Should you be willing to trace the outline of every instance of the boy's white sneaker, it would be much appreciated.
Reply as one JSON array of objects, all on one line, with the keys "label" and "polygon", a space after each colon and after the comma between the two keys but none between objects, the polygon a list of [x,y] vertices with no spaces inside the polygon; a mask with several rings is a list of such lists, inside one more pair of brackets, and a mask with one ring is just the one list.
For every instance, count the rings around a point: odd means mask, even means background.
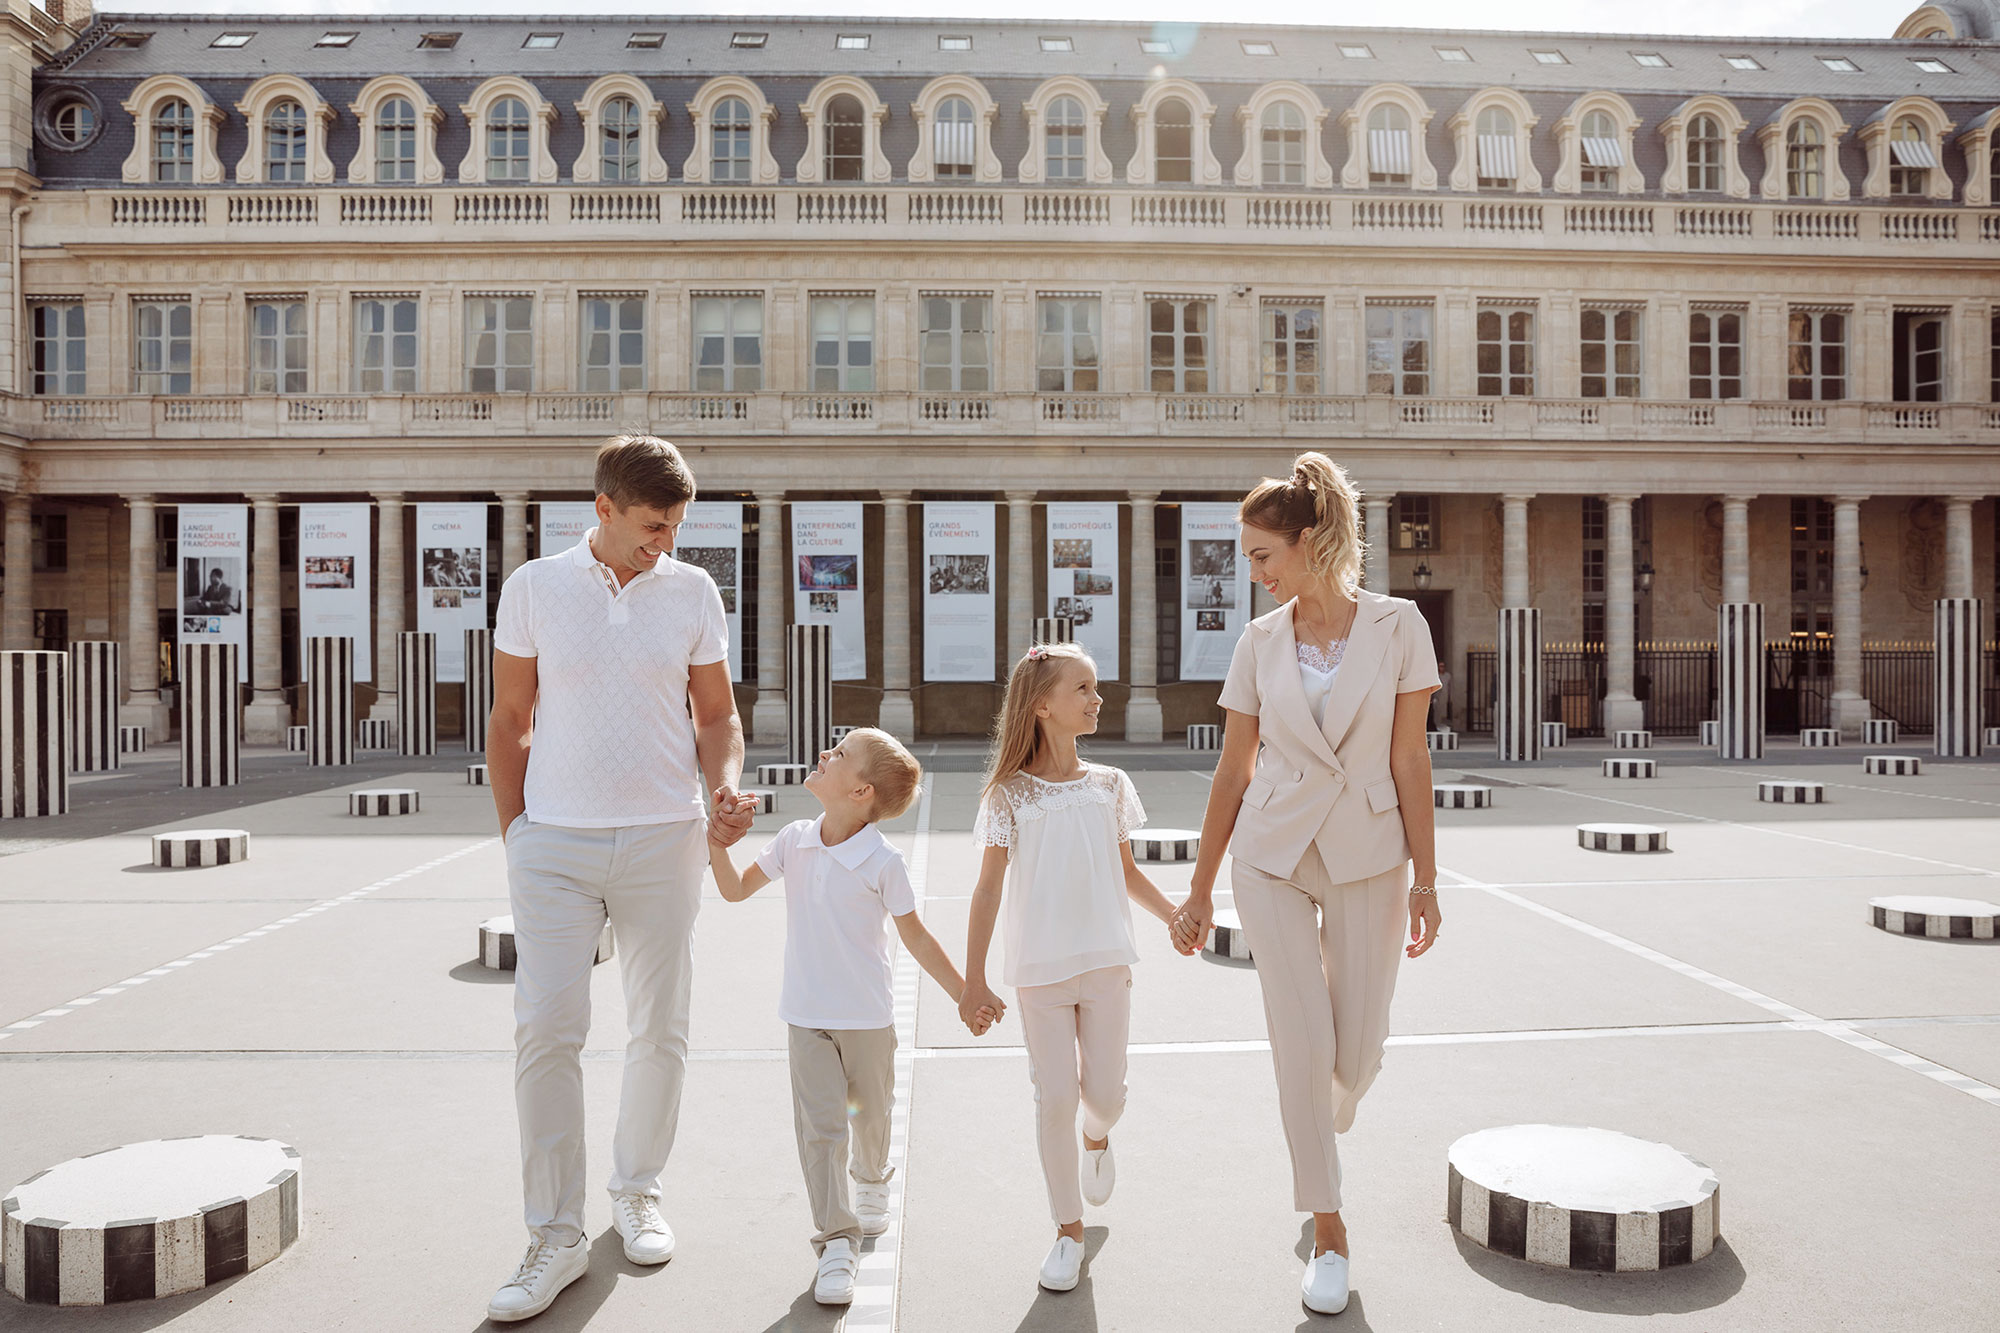
[{"label": "boy's white sneaker", "polygon": [[1302,1277],[1301,1296],[1304,1306],[1317,1313],[1331,1315],[1342,1313],[1349,1298],[1349,1264],[1347,1258],[1329,1250],[1310,1259]]},{"label": "boy's white sneaker", "polygon": [[1078,1285],[1084,1254],[1082,1243],[1067,1236],[1059,1236],[1045,1259],[1039,1274],[1039,1284],[1047,1290],[1059,1292],[1070,1291]]},{"label": "boy's white sneaker", "polygon": [[888,1229],[890,1208],[889,1199],[889,1187],[887,1183],[857,1183],[855,1189],[855,1212],[863,1235],[871,1237],[883,1234]]},{"label": "boy's white sneaker", "polygon": [[588,1265],[588,1248],[581,1237],[566,1247],[538,1237],[531,1242],[513,1278],[499,1289],[488,1303],[488,1318],[495,1322],[510,1322],[529,1318],[545,1311],[565,1287],[586,1273]]},{"label": "boy's white sneaker", "polygon": [[1108,1139],[1104,1148],[1100,1150],[1085,1149],[1083,1154],[1081,1188],[1085,1201],[1094,1206],[1102,1206],[1111,1198],[1115,1184],[1115,1163]]},{"label": "boy's white sneaker", "polygon": [[820,1257],[813,1294],[816,1302],[825,1305],[846,1305],[852,1303],[858,1263],[849,1241],[843,1237],[827,1241]]},{"label": "boy's white sneaker", "polygon": [[620,1193],[612,1196],[614,1226],[624,1243],[624,1254],[630,1262],[640,1265],[656,1265],[668,1261],[674,1252],[675,1237],[659,1211],[657,1201],[650,1195],[638,1193]]}]

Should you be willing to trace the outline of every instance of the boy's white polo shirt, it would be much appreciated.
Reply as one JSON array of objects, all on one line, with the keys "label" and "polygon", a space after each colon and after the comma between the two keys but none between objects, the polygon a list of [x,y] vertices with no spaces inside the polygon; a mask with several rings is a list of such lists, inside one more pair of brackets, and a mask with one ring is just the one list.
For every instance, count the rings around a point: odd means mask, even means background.
[{"label": "boy's white polo shirt", "polygon": [[727,661],[728,630],[720,595],[706,571],[667,556],[620,587],[613,572],[591,554],[592,529],[574,548],[522,564],[504,583],[497,613],[494,644],[500,652],[536,660],[538,693],[525,787],[526,812],[533,821],[582,828],[607,828],[702,819],[707,807],[688,706],[689,667]]},{"label": "boy's white polo shirt", "polygon": [[779,1017],[795,1027],[836,1030],[877,1029],[893,1026],[893,975],[889,940],[890,918],[917,910],[904,859],[872,823],[832,848],[821,843],[821,819],[795,821],[780,831],[755,862],[771,879],[784,879],[787,928]]}]

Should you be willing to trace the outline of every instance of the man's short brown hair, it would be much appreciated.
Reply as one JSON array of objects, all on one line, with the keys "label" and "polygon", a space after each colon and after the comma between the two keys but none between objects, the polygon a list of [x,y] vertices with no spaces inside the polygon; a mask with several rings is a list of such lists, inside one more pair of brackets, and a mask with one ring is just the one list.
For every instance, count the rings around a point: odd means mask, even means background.
[{"label": "man's short brown hair", "polygon": [[608,496],[620,510],[637,503],[666,512],[696,497],[695,480],[680,452],[670,443],[653,435],[623,434],[607,439],[596,454],[594,485],[597,494]]},{"label": "man's short brown hair", "polygon": [[891,735],[877,728],[855,728],[847,738],[858,743],[860,767],[875,788],[875,797],[870,813],[871,821],[893,819],[905,813],[916,800],[922,777],[921,765],[909,751]]}]

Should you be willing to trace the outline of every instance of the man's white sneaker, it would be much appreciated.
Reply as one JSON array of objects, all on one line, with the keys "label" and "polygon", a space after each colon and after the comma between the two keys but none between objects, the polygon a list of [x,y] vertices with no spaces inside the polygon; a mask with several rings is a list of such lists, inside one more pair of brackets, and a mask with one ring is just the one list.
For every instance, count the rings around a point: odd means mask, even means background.
[{"label": "man's white sneaker", "polygon": [[1349,1266],[1347,1258],[1329,1250],[1309,1260],[1302,1277],[1301,1300],[1307,1308],[1317,1313],[1330,1315],[1342,1313],[1349,1298]]},{"label": "man's white sneaker", "polygon": [[656,1200],[648,1194],[623,1193],[612,1195],[614,1225],[624,1243],[624,1254],[630,1262],[640,1265],[658,1265],[670,1259],[675,1247],[675,1236],[660,1214]]},{"label": "man's white sneaker", "polygon": [[820,1258],[813,1294],[816,1302],[825,1305],[846,1305],[852,1303],[858,1263],[849,1241],[843,1237],[827,1241]]},{"label": "man's white sneaker", "polygon": [[1085,1149],[1083,1154],[1081,1187],[1085,1201],[1094,1206],[1102,1206],[1111,1198],[1115,1183],[1115,1163],[1108,1139],[1104,1148],[1100,1150]]},{"label": "man's white sneaker", "polygon": [[541,1237],[532,1241],[513,1278],[499,1289],[488,1303],[488,1318],[495,1322],[510,1322],[528,1318],[544,1312],[567,1285],[584,1275],[588,1266],[588,1247],[580,1237],[568,1246],[557,1246]]},{"label": "man's white sneaker", "polygon": [[857,1183],[855,1189],[855,1212],[863,1235],[872,1237],[883,1234],[889,1226],[889,1186],[885,1183]]},{"label": "man's white sneaker", "polygon": [[1065,1292],[1074,1289],[1079,1282],[1084,1252],[1082,1243],[1067,1236],[1059,1236],[1045,1259],[1039,1274],[1039,1284],[1050,1291]]}]

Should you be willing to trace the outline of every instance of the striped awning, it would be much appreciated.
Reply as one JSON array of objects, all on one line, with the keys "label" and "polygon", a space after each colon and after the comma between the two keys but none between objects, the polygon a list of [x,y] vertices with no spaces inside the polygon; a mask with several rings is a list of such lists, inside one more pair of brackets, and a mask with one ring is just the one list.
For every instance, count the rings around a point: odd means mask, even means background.
[{"label": "striped awning", "polygon": [[1625,165],[1621,146],[1618,140],[1611,138],[1599,138],[1585,137],[1582,141],[1585,165],[1596,167],[1621,167]]},{"label": "striped awning", "polygon": [[1370,170],[1377,174],[1410,174],[1410,147],[1408,131],[1396,129],[1370,129],[1369,137]]},{"label": "striped awning", "polygon": [[1934,168],[1939,165],[1929,143],[1922,141],[1891,140],[1889,145],[1894,165],[1911,168]]},{"label": "striped awning", "polygon": [[1480,135],[1477,142],[1478,174],[1481,178],[1513,180],[1518,176],[1516,138],[1512,135]]},{"label": "striped awning", "polygon": [[972,122],[940,122],[935,125],[935,161],[938,166],[970,166],[974,165],[975,127]]}]

